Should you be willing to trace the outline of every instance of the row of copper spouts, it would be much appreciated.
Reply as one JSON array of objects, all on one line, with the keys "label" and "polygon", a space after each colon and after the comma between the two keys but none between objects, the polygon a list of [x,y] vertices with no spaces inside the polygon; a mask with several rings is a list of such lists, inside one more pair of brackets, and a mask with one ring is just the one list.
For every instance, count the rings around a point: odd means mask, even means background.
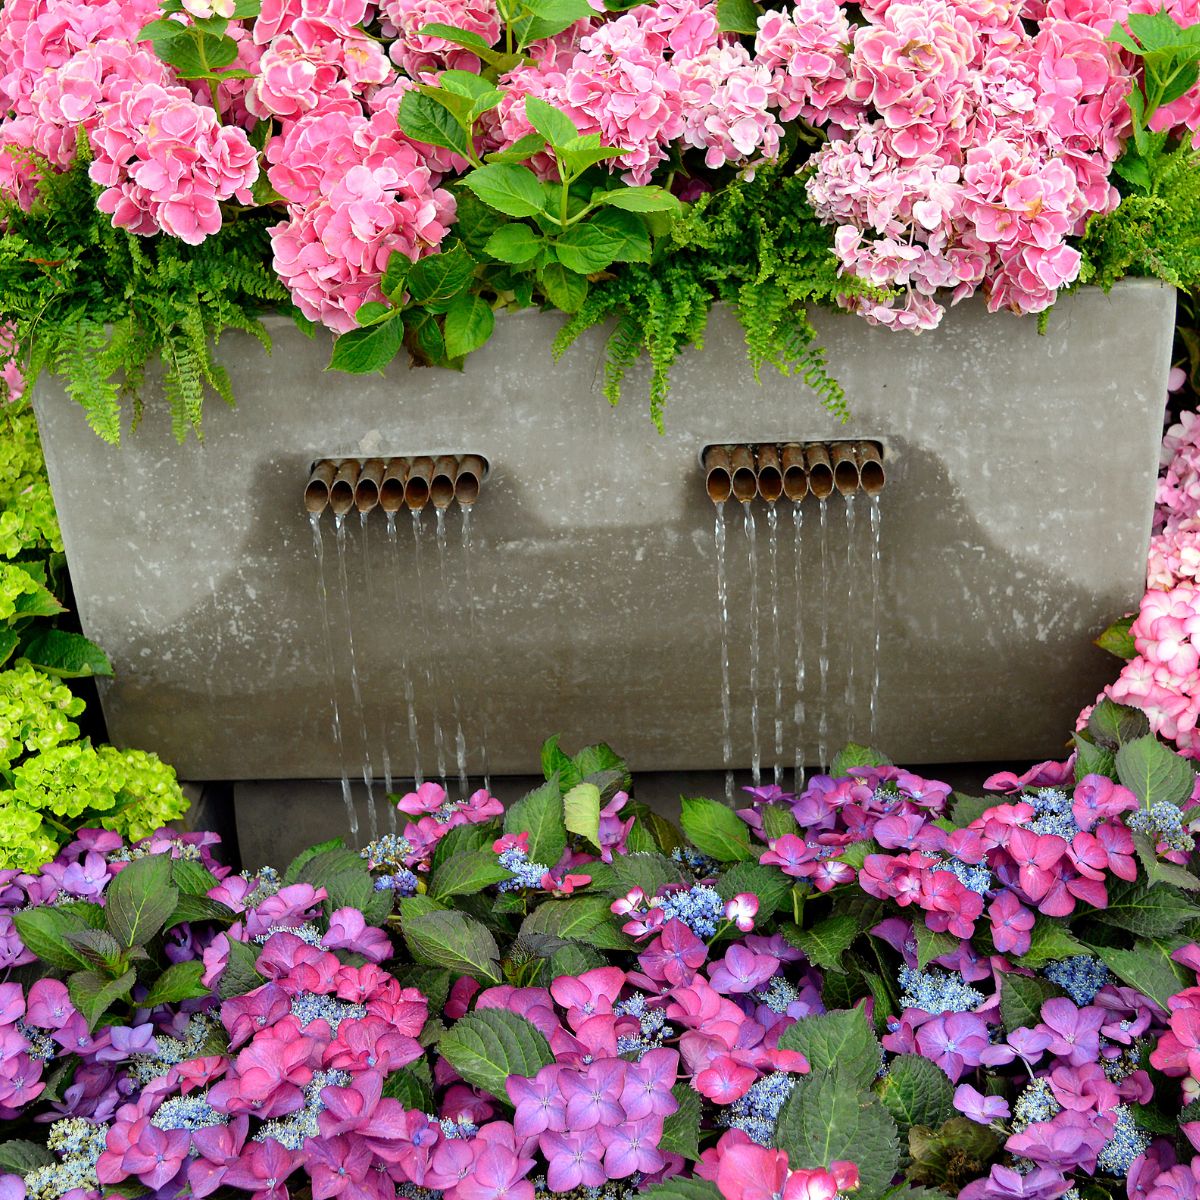
[{"label": "row of copper spouts", "polygon": [[709,446],[703,455],[707,494],[714,503],[723,503],[731,498],[746,504],[757,496],[771,504],[783,498],[801,502],[809,493],[822,502],[836,491],[845,497],[861,491],[870,496],[878,496],[886,482],[882,448],[878,443],[866,441],[825,443],[739,444]]},{"label": "row of copper spouts", "polygon": [[353,459],[323,459],[313,465],[304,492],[305,509],[311,514],[319,514],[328,506],[336,516],[343,516],[354,508],[364,515],[377,507],[390,514],[405,507],[416,512],[431,504],[434,508],[445,509],[455,502],[467,507],[475,503],[488,472],[488,462],[478,454],[456,455]]}]

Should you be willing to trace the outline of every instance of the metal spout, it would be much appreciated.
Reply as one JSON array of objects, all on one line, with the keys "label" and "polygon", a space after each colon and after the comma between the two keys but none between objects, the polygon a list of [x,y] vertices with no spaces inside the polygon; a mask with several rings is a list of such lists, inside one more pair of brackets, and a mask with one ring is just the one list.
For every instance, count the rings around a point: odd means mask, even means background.
[{"label": "metal spout", "polygon": [[788,443],[782,447],[781,458],[783,491],[788,500],[802,501],[808,493],[809,485],[805,468],[803,447],[797,443]]},{"label": "metal spout", "polygon": [[402,458],[391,458],[386,465],[379,489],[379,503],[384,512],[390,514],[397,512],[404,505],[405,485],[408,469],[407,460]]},{"label": "metal spout", "polygon": [[809,489],[818,500],[827,500],[834,490],[834,472],[828,451],[824,445],[810,445],[805,448],[805,462]]},{"label": "metal spout", "polygon": [[341,460],[334,479],[329,489],[329,505],[336,516],[343,516],[353,507],[355,498],[355,487],[359,472],[359,463],[352,459]]},{"label": "metal spout", "polygon": [[768,503],[775,503],[783,494],[783,478],[779,448],[775,445],[758,445],[756,455],[758,492],[759,496]]},{"label": "metal spout", "polygon": [[430,484],[434,467],[434,460],[426,455],[412,460],[409,468],[404,492],[405,503],[409,509],[415,511],[423,509],[430,499]]},{"label": "metal spout", "polygon": [[758,488],[753,452],[745,445],[738,445],[731,448],[730,452],[732,493],[739,502],[747,503],[753,500]]},{"label": "metal spout", "polygon": [[882,460],[881,448],[877,444],[869,442],[860,442],[855,445],[855,454],[862,490],[869,496],[874,497],[879,495],[886,482],[886,475]]},{"label": "metal spout", "polygon": [[830,452],[833,465],[834,484],[838,492],[844,496],[851,496],[859,490],[860,477],[854,448],[850,443],[838,442],[831,445]]},{"label": "metal spout", "polygon": [[451,456],[441,456],[435,462],[429,488],[429,497],[436,509],[446,509],[453,502],[455,493],[455,478],[458,468],[457,460]]},{"label": "metal spout", "polygon": [[380,486],[387,466],[383,459],[370,459],[362,467],[355,489],[355,504],[359,512],[364,514],[368,513],[380,503]]},{"label": "metal spout", "polygon": [[304,493],[305,510],[311,514],[320,514],[329,503],[331,486],[337,473],[337,466],[329,460],[321,460],[312,468]]},{"label": "metal spout", "polygon": [[461,506],[472,506],[478,498],[487,467],[485,460],[479,455],[464,455],[458,461],[454,481],[454,495]]},{"label": "metal spout", "polygon": [[706,489],[709,499],[715,504],[727,502],[732,493],[732,479],[733,469],[728,448],[721,446],[711,446],[704,452],[703,465],[706,475]]}]

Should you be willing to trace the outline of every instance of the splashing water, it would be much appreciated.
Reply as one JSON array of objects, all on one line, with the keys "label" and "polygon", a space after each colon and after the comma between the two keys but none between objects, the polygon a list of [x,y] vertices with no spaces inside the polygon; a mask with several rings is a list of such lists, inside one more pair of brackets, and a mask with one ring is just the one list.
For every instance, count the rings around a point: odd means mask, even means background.
[{"label": "splashing water", "polygon": [[[404,684],[404,691],[407,710],[408,730],[411,747],[414,782],[418,787],[424,782],[420,760],[420,747],[414,689],[403,648],[399,647],[400,669]],[[400,561],[395,512],[388,512],[386,526],[394,597],[396,627],[401,627],[402,595]],[[389,815],[392,826],[391,832],[395,832],[396,812],[394,805],[389,804]]]},{"label": "splashing water", "polygon": [[805,681],[805,666],[803,650],[803,605],[801,592],[802,572],[803,509],[801,501],[794,501],[792,510],[794,533],[795,655],[795,686],[796,698],[793,716],[795,725],[794,791],[799,794],[803,787],[805,776],[803,735],[804,735],[805,707],[803,696]]},{"label": "splashing water", "polygon": [[[468,627],[471,644],[477,646],[478,612],[478,599],[473,577],[473,548],[471,522],[472,506],[461,506],[462,524],[461,533],[465,583],[468,601]],[[490,794],[491,786],[488,753],[488,725],[485,707],[480,703],[478,715],[480,726],[480,753],[484,787]]]},{"label": "splashing water", "polygon": [[332,716],[332,730],[341,770],[340,782],[343,799],[346,810],[349,832],[352,838],[356,837],[358,832],[357,814],[353,802],[337,697],[336,665],[333,650],[324,562],[323,538],[319,513],[312,513],[309,518],[314,540],[314,549],[317,565],[317,598],[321,615],[330,684]]},{"label": "splashing water", "polygon": [[344,516],[338,516],[335,520],[337,558],[342,607],[347,639],[351,687],[355,718],[361,734],[363,764],[362,775],[367,794],[369,829],[372,840],[377,836],[377,821],[374,791],[374,781],[369,742],[360,682],[357,668],[346,561],[346,529]]},{"label": "splashing water", "polygon": [[[469,794],[469,781],[467,769],[466,742],[463,730],[459,697],[456,685],[451,680],[450,685],[451,705],[455,727],[455,749],[457,773],[461,797],[466,798]],[[436,541],[438,557],[439,589],[443,605],[449,606],[450,592],[447,574],[447,538],[445,508],[436,508]]]},{"label": "splashing water", "polygon": [[[432,725],[438,780],[445,786],[447,775],[444,737],[434,685],[431,665],[426,661],[423,673],[425,679]],[[422,567],[422,557],[423,509],[413,509],[412,514],[414,537],[414,570],[418,599],[419,627],[424,637],[428,629],[428,625]]]},{"label": "splashing water", "polygon": [[880,620],[881,554],[881,516],[879,495],[871,495],[869,513],[871,540],[870,573],[871,605],[871,623],[873,634],[870,699],[869,704],[869,728],[870,744],[875,745],[878,729],[878,704],[880,680],[881,642]]},{"label": "splashing water", "polygon": [[[857,520],[853,494],[845,497],[846,569],[846,581],[848,600],[853,596],[855,589],[855,547]],[[855,637],[846,638],[846,660],[847,664],[845,710],[849,723],[857,720],[855,701]],[[857,730],[851,727],[846,730],[848,737],[852,738]]]},{"label": "splashing water", "polygon": [[829,561],[827,500],[821,499],[819,503],[819,570],[821,582],[821,604],[818,660],[819,682],[818,762],[823,771],[829,766],[828,743],[828,681],[829,669],[828,646],[829,620]]},{"label": "splashing water", "polygon": [[722,750],[725,779],[726,802],[732,805],[734,797],[734,777],[732,767],[732,708],[730,686],[729,625],[726,550],[726,533],[724,513],[724,501],[716,504],[716,512],[714,532],[717,568],[717,584],[721,648],[721,701],[723,725]]},{"label": "splashing water", "polygon": [[750,635],[751,763],[753,784],[758,787],[761,782],[761,758],[759,734],[759,708],[758,683],[760,652],[758,592],[758,563],[756,526],[752,503],[743,503],[744,525],[747,538],[747,551],[750,579],[749,609]]},{"label": "splashing water", "polygon": [[774,708],[774,751],[773,782],[781,788],[783,779],[783,685],[780,616],[778,553],[778,515],[775,502],[770,502],[767,509],[769,564],[769,587],[771,599],[772,655]]}]

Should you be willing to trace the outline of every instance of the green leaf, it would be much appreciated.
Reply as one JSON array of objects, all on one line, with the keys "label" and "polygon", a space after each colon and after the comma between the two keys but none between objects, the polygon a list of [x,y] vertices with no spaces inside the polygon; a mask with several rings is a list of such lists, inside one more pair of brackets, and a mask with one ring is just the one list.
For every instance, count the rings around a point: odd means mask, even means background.
[{"label": "green leaf", "polygon": [[50,628],[38,628],[21,645],[20,656],[45,673],[64,678],[74,678],[96,676],[111,677],[113,673],[112,665],[102,649],[83,635]]},{"label": "green leaf", "polygon": [[552,37],[562,32],[577,21],[592,16],[594,12],[586,0],[527,0],[522,7],[522,16],[511,23],[521,50],[540,39]]},{"label": "green leaf", "polygon": [[953,807],[951,813],[953,823],[956,828],[965,828],[981,817],[984,812],[1002,802],[1002,797],[977,797],[955,792]]},{"label": "green leaf", "polygon": [[1130,631],[1134,618],[1132,614],[1114,622],[1095,639],[1095,645],[1123,660],[1133,659],[1137,652]]},{"label": "green leaf", "polygon": [[567,940],[575,940],[590,943],[592,934],[601,926],[608,922],[611,913],[608,900],[600,897],[583,896],[559,900],[549,900],[539,905],[524,921],[521,928],[521,937],[536,934],[548,935]]},{"label": "green leaf", "polygon": [[1180,865],[1159,858],[1155,843],[1148,835],[1141,833],[1134,833],[1133,838],[1138,858],[1151,883],[1165,883],[1190,891],[1200,889],[1200,879]]},{"label": "green leaf", "polygon": [[508,1104],[507,1079],[514,1075],[529,1077],[535,1075],[539,1069],[554,1062],[554,1055],[542,1033],[527,1020],[507,1010],[487,1009],[473,1012],[459,1019],[439,1041],[437,1050],[468,1083]]},{"label": "green leaf", "polygon": [[564,975],[578,976],[589,970],[606,965],[602,956],[590,947],[579,943],[569,942],[553,951],[547,963],[548,978],[550,982]]},{"label": "green leaf", "polygon": [[501,865],[496,854],[489,848],[453,856],[436,871],[429,881],[428,894],[438,900],[446,900],[454,896],[475,894],[494,884],[512,878],[512,873]]},{"label": "green leaf", "polygon": [[84,1018],[90,1032],[95,1029],[100,1019],[116,1001],[128,996],[136,980],[136,971],[130,969],[115,980],[90,970],[76,972],[68,977],[67,984],[71,1002]]},{"label": "green leaf", "polygon": [[583,275],[601,271],[614,262],[649,262],[651,250],[650,238],[643,220],[637,213],[608,208],[600,211],[587,222],[575,226],[558,238],[555,244],[559,260],[565,266]]},{"label": "green leaf", "polygon": [[477,263],[461,243],[456,243],[448,249],[438,254],[426,256],[413,264],[407,275],[407,287],[413,303],[428,306],[448,302],[459,294],[469,283]]},{"label": "green leaf", "polygon": [[835,1160],[853,1161],[859,1166],[860,1184],[855,1200],[875,1200],[888,1190],[900,1164],[896,1125],[887,1109],[870,1093],[859,1093],[852,1082],[840,1071],[816,1071],[798,1078],[792,1093],[780,1112],[776,1132],[776,1146],[788,1153],[790,1170],[826,1168]]},{"label": "green leaf", "polygon": [[68,935],[83,932],[93,927],[81,917],[54,907],[43,907],[14,912],[12,918],[17,932],[27,949],[49,965],[61,970],[88,969],[91,965],[89,959],[69,942]]},{"label": "green leaf", "polygon": [[404,325],[399,312],[395,310],[390,318],[368,327],[350,330],[338,336],[334,344],[329,368],[355,374],[367,374],[382,371],[392,360],[403,345]]},{"label": "green leaf", "polygon": [[428,1113],[436,1112],[435,1102],[431,1088],[412,1068],[404,1067],[389,1073],[384,1082],[382,1096],[397,1099],[407,1110]]},{"label": "green leaf", "polygon": [[1089,774],[1097,774],[1116,780],[1115,754],[1111,749],[1097,745],[1077,733],[1073,737],[1076,750],[1076,759],[1074,769],[1075,781],[1079,782]]},{"label": "green leaf", "polygon": [[1195,783],[1195,776],[1187,760],[1174,752],[1151,734],[1120,745],[1115,756],[1119,782],[1137,796],[1143,808],[1148,809],[1161,802],[1179,805],[1189,798]]},{"label": "green leaf", "polygon": [[228,937],[227,941],[229,954],[227,964],[217,982],[217,994],[222,1000],[246,994],[266,982],[256,969],[257,960],[261,952],[261,947]]},{"label": "green leaf", "polygon": [[503,226],[492,233],[485,245],[485,252],[497,260],[516,265],[524,264],[534,259],[545,243],[545,239],[539,236],[527,225],[516,223],[511,223]]},{"label": "green leaf", "polygon": [[592,199],[593,203],[636,213],[664,212],[678,214],[682,208],[681,202],[674,196],[663,188],[655,186],[623,186],[606,192],[594,193]]},{"label": "green leaf", "polygon": [[1141,936],[1158,937],[1174,933],[1187,923],[1200,917],[1200,908],[1188,900],[1180,890],[1165,883],[1148,881],[1122,882],[1114,881],[1109,887],[1109,899],[1107,907],[1094,913],[1095,919],[1101,923],[1115,926]]},{"label": "green leaf", "polygon": [[615,897],[623,896],[635,887],[641,888],[647,897],[653,897],[664,885],[685,883],[683,872],[678,864],[656,852],[637,852],[615,856],[612,865],[612,879],[606,890]]},{"label": "green leaf", "polygon": [[621,157],[629,152],[621,148],[602,145],[601,137],[597,132],[576,137],[562,147],[559,153],[570,176],[578,176],[595,164]]},{"label": "green leaf", "polygon": [[412,260],[398,250],[393,250],[390,255],[384,274],[381,280],[381,289],[392,301],[398,303],[404,291],[408,274],[414,264]]},{"label": "green leaf", "polygon": [[1124,743],[1140,738],[1149,732],[1149,723],[1144,713],[1131,707],[1119,705],[1105,697],[1095,705],[1088,721],[1088,731],[1097,743],[1115,750]]},{"label": "green leaf", "polygon": [[701,1104],[699,1095],[686,1083],[682,1082],[674,1086],[672,1093],[678,1105],[676,1112],[665,1118],[658,1148],[665,1153],[674,1153],[692,1161],[699,1161],[700,1156],[699,1137],[701,1118]]},{"label": "green leaf", "polygon": [[718,0],[717,10],[720,32],[754,35],[758,29],[758,19],[762,12],[762,7],[751,0]]},{"label": "green leaf", "polygon": [[882,1066],[882,1050],[862,1007],[803,1017],[783,1032],[778,1043],[780,1048],[801,1051],[814,1072],[838,1070],[849,1087],[867,1088]]},{"label": "green leaf", "polygon": [[566,268],[558,262],[552,262],[542,268],[538,275],[538,281],[548,301],[565,313],[575,313],[582,305],[587,296],[589,288],[586,278]]},{"label": "green leaf", "polygon": [[1171,953],[1187,942],[1183,940],[1164,941],[1156,939],[1139,939],[1132,950],[1099,946],[1092,950],[1121,981],[1141,992],[1167,1011],[1169,998],[1195,982],[1194,975],[1172,959]]},{"label": "green leaf", "polygon": [[690,841],[703,853],[721,862],[747,861],[759,857],[750,846],[746,826],[731,808],[709,799],[683,797],[681,801],[681,828]]},{"label": "green leaf", "polygon": [[9,1173],[23,1176],[35,1168],[50,1165],[56,1161],[54,1156],[44,1145],[24,1140],[11,1140],[0,1144],[0,1173]]},{"label": "green leaf", "polygon": [[462,182],[483,202],[498,211],[513,217],[528,217],[542,213],[547,205],[545,189],[534,173],[526,167],[516,164],[488,163],[463,177]]},{"label": "green leaf", "polygon": [[961,942],[952,935],[944,932],[934,932],[927,927],[921,913],[913,921],[913,930],[918,952],[918,970],[923,971],[930,962],[942,956],[955,953]]},{"label": "green leaf", "polygon": [[874,748],[851,742],[835,755],[829,773],[835,777],[847,775],[852,768],[868,766],[886,766],[892,764],[887,757]]},{"label": "green leaf", "polygon": [[491,336],[495,325],[495,315],[493,309],[482,297],[469,293],[460,293],[451,304],[447,311],[444,332],[447,356],[453,358],[465,356],[486,343]]},{"label": "green leaf", "polygon": [[551,147],[557,150],[579,136],[579,130],[568,115],[539,97],[532,95],[526,95],[524,102],[525,113],[532,126],[545,140]]},{"label": "green leaf", "polygon": [[1056,920],[1039,917],[1030,933],[1031,942],[1028,951],[1014,960],[1017,965],[1033,969],[1041,968],[1051,961],[1089,953],[1086,947],[1071,934],[1065,925]]},{"label": "green leaf", "polygon": [[200,981],[205,969],[201,961],[185,961],[170,965],[153,984],[147,997],[142,1003],[142,1007],[153,1008],[163,1004],[170,1004],[209,996],[212,990]]},{"label": "green leaf", "polygon": [[179,891],[171,884],[172,860],[169,854],[156,854],[134,859],[110,882],[105,894],[105,915],[107,928],[124,947],[145,944],[160,931],[175,909],[179,899]]},{"label": "green leaf", "polygon": [[639,1200],[722,1200],[721,1195],[715,1183],[695,1177],[688,1178],[675,1177],[666,1181],[649,1187],[638,1193]]},{"label": "green leaf", "polygon": [[736,894],[749,893],[756,895],[759,900],[759,910],[755,919],[757,925],[762,925],[779,910],[790,905],[790,896],[794,880],[775,867],[761,865],[754,862],[741,862],[733,866],[719,877],[715,888],[723,900],[730,901]]},{"label": "green leaf", "polygon": [[769,842],[790,834],[795,835],[799,833],[799,825],[794,816],[787,807],[780,805],[767,805],[758,809],[763,823],[763,838]]},{"label": "green leaf", "polygon": [[459,854],[471,853],[486,848],[490,849],[496,838],[495,825],[491,822],[483,824],[474,824],[459,826],[453,829],[438,842],[431,863],[431,869],[435,874],[446,863]]},{"label": "green leaf", "polygon": [[438,1013],[444,1008],[452,982],[451,973],[445,969],[425,966],[417,964],[398,964],[391,971],[403,987],[415,987],[427,998],[430,1013]]},{"label": "green leaf", "polygon": [[847,914],[834,914],[806,930],[793,926],[784,931],[787,940],[801,950],[814,966],[844,974],[843,957],[861,931],[855,918]]},{"label": "green leaf", "polygon": [[206,897],[208,891],[218,885],[218,879],[198,861],[180,858],[172,860],[171,873],[171,883],[183,894]]},{"label": "green leaf", "polygon": [[917,1054],[903,1054],[893,1060],[879,1086],[880,1099],[895,1121],[902,1137],[906,1136],[909,1128],[914,1125],[937,1127],[955,1115],[953,1103],[954,1088],[946,1074],[933,1062]]},{"label": "green leaf", "polygon": [[567,830],[585,838],[599,849],[599,822],[601,803],[600,789],[592,783],[579,783],[570,789],[563,798],[564,823]]},{"label": "green leaf", "polygon": [[488,983],[497,984],[502,982],[498,948],[492,934],[479,922],[454,911],[434,911],[402,920],[402,931],[411,954],[416,961],[431,966],[438,966],[469,975]]},{"label": "green leaf", "polygon": [[[54,596],[42,582],[34,578],[33,590],[21,593],[14,598],[15,618],[26,617],[55,617],[66,611],[64,607]],[[25,564],[13,564],[24,571]]]},{"label": "green leaf", "polygon": [[370,301],[362,304],[355,313],[355,320],[360,327],[376,324],[394,312],[389,304],[374,301]]},{"label": "green leaf", "polygon": [[529,834],[530,860],[552,867],[556,865],[566,848],[566,831],[563,815],[563,800],[555,783],[547,783],[528,793],[505,812],[503,828],[505,833],[514,834],[524,832]]},{"label": "green leaf", "polygon": [[286,870],[283,877],[283,885],[287,886],[300,881],[301,872],[305,870],[311,862],[327,852],[334,850],[345,850],[344,843],[340,836],[307,848],[295,857]]},{"label": "green leaf", "polygon": [[[1005,1030],[1009,1032],[1022,1027],[1031,1027],[1041,1021],[1041,1007],[1046,1000],[1063,994],[1061,989],[1042,977],[1028,977],[1006,972],[1001,978],[1000,993],[1000,1011]],[[931,1126],[935,1122],[920,1122]]]},{"label": "green leaf", "polygon": [[941,1187],[944,1194],[957,1195],[968,1183],[987,1173],[987,1164],[1000,1148],[1000,1138],[989,1128],[961,1116],[954,1116],[936,1130],[921,1126],[912,1126],[908,1132],[909,1152],[913,1160],[906,1173],[911,1182]]},{"label": "green leaf", "polygon": [[398,121],[401,131],[414,141],[449,149],[466,158],[471,157],[466,131],[450,111],[430,96],[418,91],[407,91],[402,97],[397,113]]},{"label": "green leaf", "polygon": [[[585,747],[570,759],[570,763],[579,774],[580,778],[592,782],[599,782],[594,776],[603,775],[615,785],[615,790],[629,791],[632,786],[632,779],[627,763],[606,743],[596,743]],[[605,785],[599,783],[604,793]]]},{"label": "green leaf", "polygon": [[128,967],[125,953],[114,937],[105,930],[89,928],[83,930],[66,933],[63,939],[86,960],[88,966],[97,970],[111,978],[122,974]]}]

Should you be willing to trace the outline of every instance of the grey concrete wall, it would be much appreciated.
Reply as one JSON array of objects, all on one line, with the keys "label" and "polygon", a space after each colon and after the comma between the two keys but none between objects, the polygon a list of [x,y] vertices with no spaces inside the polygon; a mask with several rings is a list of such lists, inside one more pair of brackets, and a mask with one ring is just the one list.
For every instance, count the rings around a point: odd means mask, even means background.
[{"label": "grey concrete wall", "polygon": [[[607,739],[640,771],[720,767],[721,715],[712,508],[705,497],[696,454],[707,442],[873,438],[885,443],[890,480],[882,499],[881,689],[878,743],[900,762],[1027,758],[1059,752],[1074,714],[1113,675],[1114,665],[1089,639],[1141,596],[1170,349],[1174,293],[1141,280],[1063,299],[1042,338],[1035,323],[963,303],[930,335],[891,334],[835,312],[818,316],[831,367],[846,386],[854,420],[840,427],[798,382],[767,372],[754,384],[733,316],[717,311],[703,353],[688,352],[675,371],[664,437],[648,423],[640,375],[615,411],[602,400],[603,336],[593,332],[554,366],[548,349],[560,319],[532,312],[500,319],[496,337],[461,374],[392,367],[384,378],[325,373],[330,339],[306,340],[276,319],[273,357],[236,334],[220,344],[241,405],[208,407],[203,444],[174,445],[158,399],[149,395],[146,422],[117,449],[102,444],[51,381],[34,397],[84,628],[111,654],[118,677],[102,689],[112,739],[156,750],[191,779],[329,778],[340,773],[328,720],[331,689],[338,689],[352,766],[362,758],[345,669],[329,679],[315,594],[312,540],[299,498],[310,461],[323,456],[465,452],[487,455],[493,471],[475,511],[475,576],[482,616],[477,642],[470,643],[460,553],[451,550],[447,594],[439,597],[431,541],[425,541],[426,588],[437,609],[420,628],[411,580],[412,530],[401,522],[402,605],[392,602],[381,513],[370,518],[371,603],[366,600],[361,530],[351,528],[348,558],[366,725],[377,774],[385,742],[397,776],[408,771],[400,656],[435,675],[433,693],[417,678],[426,770],[432,761],[428,712],[457,690],[473,769],[484,715],[493,773],[528,773],[546,734],[561,731],[566,746]],[[841,502],[831,501],[831,743],[866,738],[871,608],[863,540],[852,568],[845,565]],[[819,596],[815,502],[808,500],[800,597],[793,595],[790,520],[781,554],[785,707],[792,709],[794,603],[801,604],[808,669],[805,757],[816,759]],[[729,526],[735,761],[749,764],[748,579],[739,513]],[[763,609],[764,759],[770,761],[770,625]],[[858,684],[851,704],[844,688],[851,655]],[[759,508],[759,546],[766,585],[766,528]],[[338,623],[334,646],[344,668],[345,636]]]}]

